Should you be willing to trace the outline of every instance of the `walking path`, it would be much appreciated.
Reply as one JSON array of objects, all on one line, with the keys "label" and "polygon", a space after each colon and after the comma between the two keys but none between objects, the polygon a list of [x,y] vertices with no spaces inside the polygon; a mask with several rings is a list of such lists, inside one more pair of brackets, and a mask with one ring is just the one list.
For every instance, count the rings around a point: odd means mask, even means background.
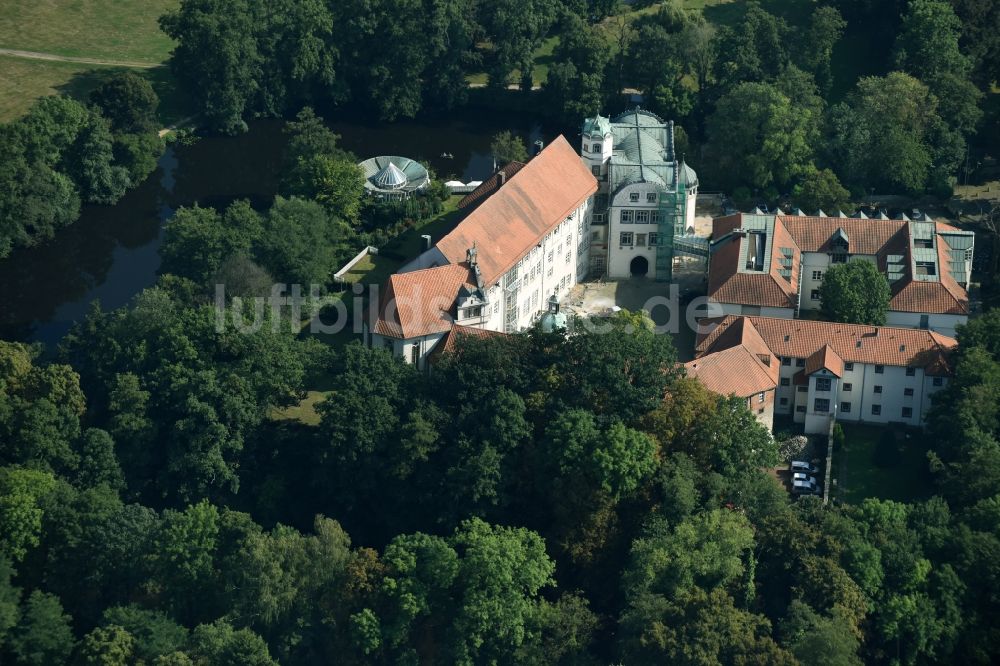
[{"label": "walking path", "polygon": [[134,68],[151,69],[162,65],[159,63],[154,63],[130,61],[124,61],[92,58],[63,56],[55,54],[0,48],[0,55],[29,59],[106,66],[116,66]]}]

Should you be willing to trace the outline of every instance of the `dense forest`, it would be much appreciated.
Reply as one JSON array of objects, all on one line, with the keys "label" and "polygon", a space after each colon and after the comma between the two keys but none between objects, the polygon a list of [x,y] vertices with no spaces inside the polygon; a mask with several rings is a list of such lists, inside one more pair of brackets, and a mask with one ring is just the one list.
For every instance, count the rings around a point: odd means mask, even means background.
[{"label": "dense forest", "polygon": [[[350,345],[340,351],[267,325],[251,334],[216,328],[216,311],[191,279],[166,276],[127,309],[93,313],[65,339],[57,359],[45,361],[29,346],[0,342],[0,646],[17,663],[181,664],[470,663],[673,663],[712,664],[991,663],[1000,656],[995,620],[1000,579],[1000,426],[1000,316],[995,311],[962,329],[956,378],[933,408],[933,498],[908,504],[877,500],[828,508],[812,497],[794,501],[763,469],[778,462],[778,446],[741,400],[719,398],[676,371],[670,337],[653,334],[643,316],[622,313],[597,332],[464,339],[427,376],[382,350]],[[319,373],[335,380],[317,425],[271,419],[272,409],[296,402]]]},{"label": "dense forest", "polygon": [[139,184],[154,170],[163,148],[156,116],[158,99],[150,84],[143,78],[131,72],[121,72],[110,76],[92,92],[86,104],[64,97],[41,98],[22,119],[0,126],[0,259],[9,255],[13,248],[33,245],[51,238],[57,230],[77,220],[82,203],[114,204],[131,188]]},{"label": "dense forest", "polygon": [[[502,93],[513,82],[526,91],[541,85],[530,108],[568,127],[577,127],[585,116],[624,108],[623,90],[642,92],[644,106],[681,124],[697,153],[689,156],[706,183],[749,201],[752,191],[772,201],[789,194],[804,207],[836,209],[871,192],[949,194],[972,137],[997,147],[996,117],[983,118],[984,95],[998,78],[1000,6],[986,0],[826,0],[796,13],[794,23],[750,1],[739,20],[719,25],[674,1],[630,17],[610,16],[616,3],[575,0],[517,0],[503,3],[462,0],[297,1],[231,2],[184,0],[179,11],[161,18],[162,28],[179,42],[170,63],[214,129],[239,132],[250,117],[288,114],[308,103],[325,112],[351,108],[383,120],[456,110],[469,100],[469,76],[485,71],[489,104],[504,106]],[[860,65],[836,62],[834,52],[841,40],[863,41],[873,60]],[[552,47],[543,82],[532,74],[541,45]]]}]

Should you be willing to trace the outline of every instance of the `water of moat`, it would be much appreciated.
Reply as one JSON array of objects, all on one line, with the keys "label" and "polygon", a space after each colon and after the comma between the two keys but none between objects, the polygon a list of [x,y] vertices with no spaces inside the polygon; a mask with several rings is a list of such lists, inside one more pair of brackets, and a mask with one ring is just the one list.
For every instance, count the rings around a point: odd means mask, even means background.
[{"label": "water of moat", "polygon": [[[143,289],[155,283],[160,263],[158,251],[164,225],[178,207],[192,205],[223,206],[238,198],[248,198],[257,206],[266,206],[275,194],[286,141],[280,120],[252,122],[249,133],[234,137],[208,136],[191,145],[172,145],[164,154],[155,173],[114,206],[84,206],[80,219],[43,245],[16,251],[0,263],[0,339],[57,343],[73,324],[84,317],[95,299],[106,310],[121,307]],[[484,179],[491,171],[490,140],[498,131],[510,129],[525,137],[529,146],[535,139],[551,140],[556,133],[529,119],[477,111],[466,118],[376,125],[332,121],[331,128],[341,136],[341,145],[363,159],[374,155],[396,154],[428,161],[440,176],[466,181]]]}]

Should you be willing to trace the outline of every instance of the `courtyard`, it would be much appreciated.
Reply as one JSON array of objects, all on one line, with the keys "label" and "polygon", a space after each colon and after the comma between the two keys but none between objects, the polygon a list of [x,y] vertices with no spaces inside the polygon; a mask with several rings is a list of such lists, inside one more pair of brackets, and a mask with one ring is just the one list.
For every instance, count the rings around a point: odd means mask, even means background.
[{"label": "courtyard", "polygon": [[[684,362],[693,359],[696,333],[686,322],[687,306],[691,299],[704,293],[703,274],[683,278],[678,276],[674,283],[657,282],[649,278],[635,278],[617,281],[596,281],[575,285],[561,307],[566,313],[583,317],[611,313],[617,308],[633,311],[645,310],[657,326],[665,327],[674,340],[680,362]],[[672,295],[671,286],[677,287],[674,291],[676,298]]]}]

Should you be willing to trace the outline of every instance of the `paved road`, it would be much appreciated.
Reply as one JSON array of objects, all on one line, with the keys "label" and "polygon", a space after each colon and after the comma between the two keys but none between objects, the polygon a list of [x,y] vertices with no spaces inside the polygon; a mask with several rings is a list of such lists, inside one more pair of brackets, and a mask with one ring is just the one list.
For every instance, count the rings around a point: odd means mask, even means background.
[{"label": "paved road", "polygon": [[63,56],[55,54],[0,48],[0,55],[16,57],[28,59],[63,62],[94,65],[115,66],[134,68],[150,69],[160,66],[160,63],[152,64],[147,62],[125,61],[91,58]]}]

